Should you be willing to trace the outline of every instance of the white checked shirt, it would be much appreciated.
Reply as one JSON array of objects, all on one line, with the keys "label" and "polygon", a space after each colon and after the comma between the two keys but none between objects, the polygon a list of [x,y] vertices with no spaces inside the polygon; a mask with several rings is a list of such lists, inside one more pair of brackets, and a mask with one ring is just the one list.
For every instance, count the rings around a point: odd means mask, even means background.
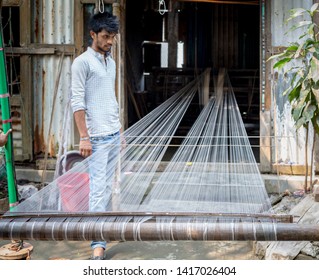
[{"label": "white checked shirt", "polygon": [[115,133],[120,130],[121,126],[119,119],[119,107],[116,99],[115,92],[116,64],[109,54],[105,60],[103,55],[95,51],[90,46],[86,51],[75,59],[72,65],[71,96],[71,105],[74,112],[81,110],[85,110],[86,114],[86,120],[88,131],[90,137],[104,136]]}]

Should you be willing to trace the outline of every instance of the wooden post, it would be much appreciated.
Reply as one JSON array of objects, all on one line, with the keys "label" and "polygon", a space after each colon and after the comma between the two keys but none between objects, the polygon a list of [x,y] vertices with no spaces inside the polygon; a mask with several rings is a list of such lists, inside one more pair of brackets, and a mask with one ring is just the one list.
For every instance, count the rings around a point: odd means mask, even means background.
[{"label": "wooden post", "polygon": [[261,17],[260,26],[261,33],[260,60],[260,105],[260,171],[264,173],[271,172],[272,168],[272,162],[271,135],[272,131],[271,120],[271,89],[269,77],[271,72],[271,68],[269,63],[266,63],[266,61],[270,55],[269,51],[271,44],[271,5],[270,1],[260,0],[260,19]]},{"label": "wooden post", "polygon": [[120,30],[113,48],[114,55],[116,62],[117,71],[116,84],[116,93],[120,109],[120,119],[122,126],[123,130],[128,126],[127,101],[127,94],[125,88],[125,78],[126,80],[125,73],[125,12],[126,0],[119,0],[112,4],[113,10],[113,15],[117,16],[120,22]]},{"label": "wooden post", "polygon": [[200,101],[202,106],[206,106],[204,105],[208,104],[209,100],[210,82],[210,76],[211,68],[207,68],[204,73],[203,80],[203,87],[201,92]]},{"label": "wooden post", "polygon": [[178,14],[177,9],[178,11],[179,3],[175,0],[171,0],[170,4],[170,8],[168,14],[168,19],[167,17],[168,23],[168,39],[167,37],[168,43],[168,68],[176,68],[177,64],[177,57],[178,37]]}]

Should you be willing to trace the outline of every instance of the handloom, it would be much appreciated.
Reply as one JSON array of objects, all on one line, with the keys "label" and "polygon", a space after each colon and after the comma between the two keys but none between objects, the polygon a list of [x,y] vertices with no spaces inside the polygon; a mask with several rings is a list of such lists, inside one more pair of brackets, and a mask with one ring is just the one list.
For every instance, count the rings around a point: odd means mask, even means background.
[{"label": "handloom", "polygon": [[[0,218],[0,239],[63,240],[120,240],[124,241],[155,240],[319,240],[319,227],[315,225],[297,225],[292,223],[292,218],[288,215],[276,215],[272,210],[270,201],[251,148],[229,79],[225,72],[220,72],[215,83],[215,91],[164,170],[160,172],[162,160],[178,128],[196,93],[200,93],[203,77],[198,77],[145,117],[124,132],[123,147],[119,156],[110,159],[108,167],[111,171],[115,165],[117,170],[113,186],[113,195],[103,213],[89,212],[88,207],[89,185],[89,167],[103,157],[103,152],[94,154],[77,165],[28,199],[22,202]],[[112,148],[112,142],[105,149]]]}]

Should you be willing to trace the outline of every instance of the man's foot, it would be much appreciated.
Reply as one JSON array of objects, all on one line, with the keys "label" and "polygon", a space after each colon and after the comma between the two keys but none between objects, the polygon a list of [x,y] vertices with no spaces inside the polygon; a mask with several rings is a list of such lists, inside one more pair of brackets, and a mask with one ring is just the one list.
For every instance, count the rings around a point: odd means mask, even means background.
[{"label": "man's foot", "polygon": [[101,247],[98,247],[94,249],[93,252],[92,257],[89,259],[94,260],[103,260],[105,259],[104,255],[105,249]]}]

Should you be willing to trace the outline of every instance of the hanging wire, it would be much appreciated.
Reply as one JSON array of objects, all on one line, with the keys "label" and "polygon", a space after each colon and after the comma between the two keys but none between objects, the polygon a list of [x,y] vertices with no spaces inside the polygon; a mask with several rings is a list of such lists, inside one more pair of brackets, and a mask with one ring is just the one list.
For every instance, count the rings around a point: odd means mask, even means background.
[{"label": "hanging wire", "polygon": [[104,13],[105,9],[104,4],[104,0],[99,0],[99,11],[100,13]]},{"label": "hanging wire", "polygon": [[160,14],[160,15],[164,15],[166,11],[167,11],[166,6],[165,0],[159,0],[159,6],[158,10]]}]

